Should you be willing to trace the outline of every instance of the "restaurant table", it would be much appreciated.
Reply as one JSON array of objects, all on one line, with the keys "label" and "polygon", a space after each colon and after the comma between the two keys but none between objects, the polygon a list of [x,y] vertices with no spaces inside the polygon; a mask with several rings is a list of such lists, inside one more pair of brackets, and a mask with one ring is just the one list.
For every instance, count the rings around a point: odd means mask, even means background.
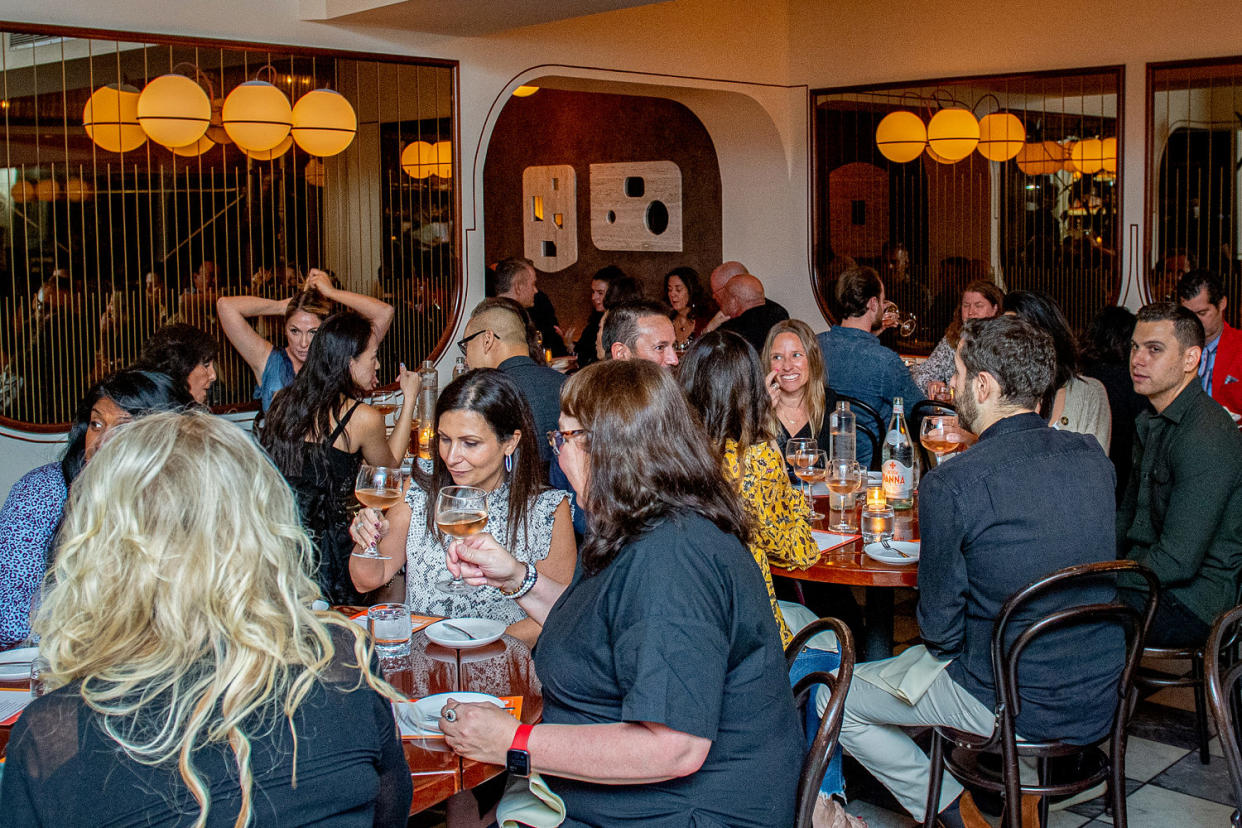
[{"label": "restaurant table", "polygon": [[[541,687],[535,674],[530,650],[523,642],[506,635],[494,643],[471,649],[445,648],[429,640],[423,631],[412,635],[410,656],[380,661],[384,676],[398,691],[411,698],[452,691],[482,692],[497,696],[522,696],[521,720],[526,723],[538,723],[542,713]],[[458,792],[471,789],[503,772],[504,767],[461,758],[450,750],[443,739],[402,739],[413,784],[411,815],[441,802]],[[2,689],[29,689],[29,679],[0,681]],[[0,726],[0,756],[7,744],[12,726]],[[339,608],[348,614],[363,608]]]},{"label": "restaurant table", "polygon": [[[893,587],[917,587],[918,563],[902,565],[890,564],[872,559],[863,552],[863,543],[860,539],[824,553],[815,565],[803,570],[771,566],[772,575],[795,579],[864,587],[863,630],[859,644],[859,661],[870,661],[891,657],[893,648],[894,606]],[[895,511],[894,540],[918,540],[917,497],[913,508]],[[829,524],[840,519],[841,511],[829,509],[829,495],[815,495],[815,510],[825,516],[813,523],[813,528],[830,532]],[[862,505],[855,505],[849,511],[852,525],[858,526]]]}]

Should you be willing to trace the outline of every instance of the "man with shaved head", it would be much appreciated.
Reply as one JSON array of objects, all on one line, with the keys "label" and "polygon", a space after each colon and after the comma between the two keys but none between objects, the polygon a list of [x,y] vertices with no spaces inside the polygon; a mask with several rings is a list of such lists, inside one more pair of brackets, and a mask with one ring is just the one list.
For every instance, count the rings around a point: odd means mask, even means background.
[{"label": "man with shaved head", "polygon": [[546,432],[557,428],[560,412],[560,391],[566,377],[547,366],[537,364],[530,356],[526,333],[528,318],[523,308],[511,298],[496,297],[483,300],[473,311],[458,344],[465,355],[469,368],[495,368],[509,375],[524,395],[532,411],[536,428],[535,441],[540,449],[541,460],[550,467],[555,465],[550,446],[544,436]]},{"label": "man with shaved head", "polygon": [[714,330],[730,318],[723,310],[724,296],[724,289],[727,283],[734,277],[748,272],[746,266],[736,261],[727,261],[716,267],[710,274],[709,283],[713,300],[720,309],[704,328],[704,332]]},{"label": "man with shaved head", "polygon": [[767,301],[761,281],[750,273],[742,273],[731,278],[725,286],[721,299],[721,310],[730,318],[719,326],[720,330],[737,333],[749,342],[757,351],[761,353],[769,331],[776,323],[790,318],[787,311],[777,303]]}]

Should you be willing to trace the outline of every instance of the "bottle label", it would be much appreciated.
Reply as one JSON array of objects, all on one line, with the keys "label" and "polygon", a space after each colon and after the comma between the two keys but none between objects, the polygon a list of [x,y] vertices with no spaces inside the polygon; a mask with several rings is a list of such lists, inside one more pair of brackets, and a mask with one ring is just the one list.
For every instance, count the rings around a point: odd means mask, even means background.
[{"label": "bottle label", "polygon": [[895,459],[889,459],[882,465],[883,485],[886,499],[902,501],[911,500],[913,493],[913,467],[901,463]]}]

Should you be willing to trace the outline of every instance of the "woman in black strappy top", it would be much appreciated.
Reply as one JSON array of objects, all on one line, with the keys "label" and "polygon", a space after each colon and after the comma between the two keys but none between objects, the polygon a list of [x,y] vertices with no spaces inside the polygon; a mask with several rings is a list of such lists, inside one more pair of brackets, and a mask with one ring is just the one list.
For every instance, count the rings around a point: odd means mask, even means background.
[{"label": "woman in black strappy top", "polygon": [[291,384],[278,393],[258,430],[260,441],[295,492],[304,525],[315,544],[317,577],[326,600],[335,604],[359,603],[360,596],[354,589],[348,573],[348,559],[353,545],[348,529],[355,479],[363,459],[371,465],[400,466],[410,439],[410,424],[419,390],[418,374],[402,369],[399,380],[404,400],[391,435],[386,437],[384,415],[359,399],[377,385],[377,346],[372,342],[370,322],[351,310],[327,317],[309,347],[306,361]]}]

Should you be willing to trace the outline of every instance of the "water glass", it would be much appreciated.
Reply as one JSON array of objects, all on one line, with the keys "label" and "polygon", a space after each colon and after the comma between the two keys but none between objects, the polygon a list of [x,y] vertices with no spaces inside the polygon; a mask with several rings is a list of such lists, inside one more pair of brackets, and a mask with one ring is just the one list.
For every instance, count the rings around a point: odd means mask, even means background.
[{"label": "water glass", "polygon": [[50,669],[49,663],[45,657],[37,654],[31,661],[30,674],[30,693],[32,698],[37,698],[45,694],[49,688],[47,687],[46,682],[47,675]]},{"label": "water glass", "polygon": [[374,642],[376,652],[381,659],[385,658],[408,655],[410,651],[410,642],[412,626],[409,610],[404,604],[384,603],[369,607],[367,614],[368,630]]}]

